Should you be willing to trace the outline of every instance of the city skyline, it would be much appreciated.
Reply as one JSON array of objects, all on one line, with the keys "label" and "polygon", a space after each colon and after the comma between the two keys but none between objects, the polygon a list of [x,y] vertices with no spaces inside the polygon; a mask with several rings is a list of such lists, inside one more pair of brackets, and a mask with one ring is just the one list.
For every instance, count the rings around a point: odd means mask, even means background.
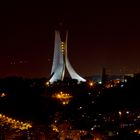
[{"label": "city skyline", "polygon": [[139,51],[140,53],[140,29],[139,25],[140,21],[139,12],[139,8],[133,3],[119,3],[102,2],[102,6],[98,1],[93,4],[86,4],[82,3],[79,5],[76,3],[67,3],[48,4],[41,4],[37,5],[37,3],[31,6],[24,5],[14,6],[14,4],[9,7],[4,6],[1,10],[0,44],[1,48],[0,63],[1,70],[0,71],[0,77],[12,76],[35,77],[49,77],[51,70],[53,56],[54,40],[54,32],[60,23],[63,23],[62,26],[69,30],[68,48],[70,61],[75,69],[80,75],[84,76],[88,76],[96,74],[101,74],[102,68],[106,67],[108,73],[114,74],[129,73],[139,72],[140,64],[139,62],[140,58]]}]

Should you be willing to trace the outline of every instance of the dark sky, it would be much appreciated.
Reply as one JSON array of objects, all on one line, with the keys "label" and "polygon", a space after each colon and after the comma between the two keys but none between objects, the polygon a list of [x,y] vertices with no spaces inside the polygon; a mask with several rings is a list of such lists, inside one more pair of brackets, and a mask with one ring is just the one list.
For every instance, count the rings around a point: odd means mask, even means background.
[{"label": "dark sky", "polygon": [[101,73],[102,67],[106,67],[108,73],[126,73],[139,72],[140,64],[140,9],[138,3],[113,1],[94,1],[91,3],[87,3],[87,1],[78,3],[70,2],[66,1],[62,3],[61,1],[55,2],[37,2],[31,3],[13,2],[6,4],[8,3],[1,4],[0,11],[0,77],[12,76],[35,77],[49,77],[51,69],[53,55],[54,41],[54,32],[58,27],[59,23],[63,23],[63,28],[69,30],[68,48],[70,61],[75,70],[82,76],[86,76]]}]

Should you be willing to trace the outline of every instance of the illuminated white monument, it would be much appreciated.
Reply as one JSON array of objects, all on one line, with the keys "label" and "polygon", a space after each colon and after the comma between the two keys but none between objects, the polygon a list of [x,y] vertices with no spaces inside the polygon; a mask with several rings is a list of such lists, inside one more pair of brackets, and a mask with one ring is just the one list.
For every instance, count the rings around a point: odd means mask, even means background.
[{"label": "illuminated white monument", "polygon": [[56,82],[54,81],[61,80],[61,82],[64,78],[66,68],[67,69],[72,79],[77,79],[78,82],[85,82],[86,80],[77,74],[73,68],[72,67],[69,61],[67,51],[67,44],[68,36],[68,32],[66,33],[66,37],[65,42],[62,42],[61,39],[59,31],[55,31],[55,37],[54,48],[54,52],[53,63],[51,73],[51,77],[49,81],[51,83]]}]

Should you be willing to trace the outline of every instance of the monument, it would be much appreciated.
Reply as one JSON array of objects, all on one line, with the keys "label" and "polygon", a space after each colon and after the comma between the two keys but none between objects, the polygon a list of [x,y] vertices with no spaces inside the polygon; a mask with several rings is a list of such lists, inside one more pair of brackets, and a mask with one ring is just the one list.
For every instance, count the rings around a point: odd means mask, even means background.
[{"label": "monument", "polygon": [[54,52],[52,68],[51,73],[51,77],[49,81],[51,83],[53,83],[59,80],[63,81],[65,74],[66,68],[69,74],[72,79],[76,79],[79,82],[85,82],[86,80],[80,76],[80,75],[76,73],[69,61],[68,56],[67,46],[68,36],[68,32],[66,32],[66,34],[65,41],[62,41],[60,34],[60,32],[59,31],[55,31],[55,35],[54,48]]}]

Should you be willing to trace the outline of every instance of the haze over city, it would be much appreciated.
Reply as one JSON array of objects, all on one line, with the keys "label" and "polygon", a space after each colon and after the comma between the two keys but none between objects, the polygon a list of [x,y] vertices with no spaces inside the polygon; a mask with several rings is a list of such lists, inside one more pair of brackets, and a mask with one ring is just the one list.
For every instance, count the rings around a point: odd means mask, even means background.
[{"label": "haze over city", "polygon": [[7,6],[5,5],[1,8],[0,39],[0,46],[1,50],[0,61],[0,77],[12,76],[35,77],[50,77],[53,56],[54,42],[54,32],[60,25],[65,29],[69,30],[68,44],[69,58],[72,65],[79,74],[83,76],[88,76],[101,73],[102,67],[106,67],[108,73],[115,74],[132,73],[139,72],[140,65],[139,61],[140,57],[139,53],[140,49],[140,28],[139,7],[133,3],[117,2],[119,3],[111,2],[107,2],[81,3],[74,3],[70,2],[64,3],[28,3],[19,3],[17,4],[12,3]]}]

